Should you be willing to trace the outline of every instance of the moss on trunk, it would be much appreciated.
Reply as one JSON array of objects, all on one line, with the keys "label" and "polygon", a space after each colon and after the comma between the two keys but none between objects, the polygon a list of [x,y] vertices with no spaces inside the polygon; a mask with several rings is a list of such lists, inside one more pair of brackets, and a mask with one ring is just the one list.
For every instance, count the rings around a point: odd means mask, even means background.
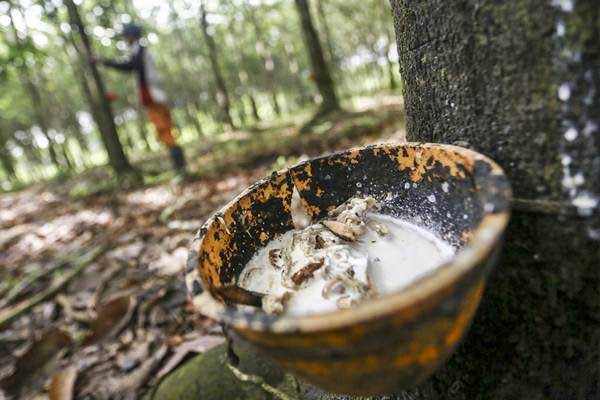
[{"label": "moss on trunk", "polygon": [[[154,391],[147,396],[147,400],[186,400],[191,399],[214,400],[234,399],[261,400],[273,399],[271,394],[261,388],[258,384],[240,381],[227,367],[227,353],[225,345],[221,345],[205,353],[195,357],[169,375]],[[262,377],[266,383],[294,399],[299,398],[299,388],[295,378],[283,372],[262,358],[256,356],[246,348],[236,346],[235,350],[240,359],[239,369],[244,373]]]}]

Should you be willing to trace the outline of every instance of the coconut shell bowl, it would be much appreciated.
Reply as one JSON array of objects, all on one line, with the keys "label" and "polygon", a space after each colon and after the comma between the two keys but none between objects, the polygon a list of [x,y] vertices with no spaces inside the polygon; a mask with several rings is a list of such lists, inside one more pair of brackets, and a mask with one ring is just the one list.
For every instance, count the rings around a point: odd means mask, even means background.
[{"label": "coconut shell bowl", "polygon": [[[507,178],[495,162],[472,150],[444,144],[405,143],[373,145],[340,152],[308,160],[288,169],[277,172],[254,184],[206,221],[192,244],[186,274],[186,283],[197,311],[219,322],[234,341],[242,341],[280,366],[320,388],[331,392],[356,395],[386,394],[416,385],[431,376],[448,358],[466,332],[480,302],[488,275],[501,246],[502,236],[509,220],[511,192]],[[291,201],[295,187],[307,213],[315,221],[326,217],[327,213],[354,196],[373,196],[379,204],[381,213],[410,221],[435,232],[459,249],[451,260],[405,288],[362,303],[353,308],[309,316],[267,315],[258,306],[251,312],[232,304],[219,288],[231,286],[256,251],[272,239],[293,228]]]}]

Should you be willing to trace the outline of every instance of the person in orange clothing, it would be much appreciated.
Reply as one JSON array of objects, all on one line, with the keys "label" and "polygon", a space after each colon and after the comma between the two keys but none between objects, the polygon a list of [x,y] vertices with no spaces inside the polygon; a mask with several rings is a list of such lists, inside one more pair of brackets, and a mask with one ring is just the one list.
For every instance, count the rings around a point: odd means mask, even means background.
[{"label": "person in orange clothing", "polygon": [[98,60],[102,65],[124,72],[132,72],[136,74],[139,90],[140,103],[147,109],[149,119],[155,127],[159,140],[167,147],[174,166],[178,171],[185,171],[186,163],[182,148],[178,146],[172,134],[172,119],[165,92],[161,89],[159,75],[153,59],[147,49],[140,42],[142,35],[142,28],[135,24],[128,24],[123,28],[122,35],[128,43],[130,50],[130,57],[126,62],[119,62],[106,59]]}]

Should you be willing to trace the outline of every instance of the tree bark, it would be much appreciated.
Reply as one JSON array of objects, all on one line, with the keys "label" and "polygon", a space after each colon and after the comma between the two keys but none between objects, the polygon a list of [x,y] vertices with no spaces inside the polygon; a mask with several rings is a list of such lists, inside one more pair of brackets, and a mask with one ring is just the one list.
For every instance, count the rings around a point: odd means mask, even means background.
[{"label": "tree bark", "polygon": [[231,117],[231,110],[229,94],[224,80],[221,71],[218,61],[218,56],[216,46],[214,39],[210,33],[207,19],[207,15],[204,3],[201,3],[201,17],[200,19],[203,35],[205,39],[212,70],[214,77],[217,90],[217,101],[221,109],[223,122],[231,128],[235,127]]},{"label": "tree bark", "polygon": [[252,112],[255,122],[260,122],[261,120],[261,118],[259,114],[257,104],[255,99],[253,95],[249,93],[248,92],[247,96],[250,102]]},{"label": "tree bark", "polygon": [[54,142],[48,133],[49,127],[39,91],[31,78],[29,69],[24,65],[20,72],[23,83],[29,93],[36,122],[37,122],[42,133],[48,142],[48,151],[52,164],[54,164],[58,170],[62,169],[62,165],[58,160],[57,154],[55,148]]},{"label": "tree bark", "polygon": [[308,0],[294,0],[300,20],[305,46],[307,50],[312,69],[313,76],[319,92],[322,98],[322,102],[320,112],[323,113],[339,109],[340,108],[331,74],[324,57],[322,47],[317,33],[311,18]]},{"label": "tree bark", "polygon": [[[87,69],[91,72],[93,87],[89,87],[84,82],[84,91],[90,102],[90,107],[95,119],[101,134],[101,138],[108,155],[109,163],[117,175],[120,175],[134,171],[126,156],[119,138],[113,116],[112,108],[106,97],[106,92],[103,80],[95,64],[88,61]],[[91,60],[92,54],[91,44],[85,30],[84,24],[79,13],[78,9],[73,0],[65,0],[64,3],[68,10],[69,20],[74,31],[77,31],[83,45],[83,50],[75,46],[79,53],[80,57]]]},{"label": "tree bark", "polygon": [[273,110],[276,116],[280,116],[281,114],[281,106],[280,106],[277,94],[277,92],[272,90],[271,95]]},{"label": "tree bark", "polygon": [[338,66],[339,61],[334,49],[333,40],[332,36],[326,16],[325,10],[323,5],[324,1],[322,0],[317,0],[316,5],[318,16],[320,20],[325,38],[325,43],[327,48],[328,58],[329,63],[335,71]]},{"label": "tree bark", "polygon": [[197,109],[193,105],[188,103],[183,105],[185,109],[186,117],[189,123],[193,126],[196,133],[198,139],[203,139],[204,137],[202,127],[199,120],[197,116]]},{"label": "tree bark", "polygon": [[[600,289],[598,207],[581,201],[582,197],[598,201],[600,170],[598,131],[600,124],[600,36],[600,18],[597,1],[557,2],[534,0],[503,2],[485,0],[412,2],[407,0],[392,0],[406,109],[408,138],[413,141],[456,143],[472,147],[498,161],[511,179],[515,198],[512,220],[507,233],[503,256],[491,278],[480,308],[465,342],[447,364],[428,381],[412,392],[414,399],[510,399],[592,399],[600,392]],[[582,175],[577,184],[568,179],[578,172]]]},{"label": "tree bark", "polygon": [[11,153],[6,145],[6,140],[2,134],[0,134],[0,160],[3,169],[5,173],[9,180],[16,180],[16,173],[14,164],[14,160]]},{"label": "tree bark", "polygon": [[68,147],[68,140],[66,137],[65,140],[62,144],[58,145],[65,163],[66,168],[70,171],[74,169],[75,165],[74,167],[73,157]]},{"label": "tree bark", "polygon": [[256,43],[257,56],[262,60],[262,64],[263,80],[267,89],[271,95],[273,112],[279,117],[281,114],[281,109],[277,97],[277,92],[274,84],[275,68],[275,63],[268,44],[264,41],[264,35],[257,18],[254,8],[248,0],[246,0],[244,4],[253,27]]}]

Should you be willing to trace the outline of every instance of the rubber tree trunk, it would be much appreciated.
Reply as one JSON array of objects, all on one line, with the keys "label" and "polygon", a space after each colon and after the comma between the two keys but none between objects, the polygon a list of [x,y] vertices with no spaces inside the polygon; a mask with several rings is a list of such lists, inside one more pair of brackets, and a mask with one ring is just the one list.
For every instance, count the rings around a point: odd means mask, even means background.
[{"label": "rubber tree trunk", "polygon": [[237,102],[235,107],[235,111],[239,122],[239,127],[243,127],[247,125],[246,118],[247,116],[244,109],[244,105],[243,102]]},{"label": "rubber tree trunk", "polygon": [[48,133],[49,126],[44,108],[38,88],[34,83],[29,74],[29,70],[27,67],[23,67],[20,71],[22,81],[29,93],[36,121],[39,126],[40,130],[48,142],[48,146],[47,148],[52,164],[55,165],[58,170],[62,169],[62,166],[58,159],[54,142]]},{"label": "rubber tree trunk", "polygon": [[266,42],[263,31],[256,14],[254,7],[249,0],[245,0],[244,6],[250,21],[252,24],[256,42],[255,48],[258,56],[262,62],[262,77],[265,85],[271,96],[272,106],[274,112],[277,116],[281,116],[281,108],[277,96],[277,92],[275,86],[274,78],[276,74],[276,66],[269,46]]},{"label": "rubber tree trunk", "polygon": [[257,104],[255,98],[252,94],[248,93],[247,96],[247,97],[249,100],[251,106],[252,112],[254,119],[256,122],[260,122],[261,120],[261,118],[259,114]]},{"label": "rubber tree trunk", "polygon": [[328,61],[334,70],[339,67],[339,60],[334,49],[333,40],[332,36],[327,19],[323,0],[316,0],[316,7],[318,15],[323,31],[325,39],[325,43],[327,48],[328,57]]},{"label": "rubber tree trunk", "polygon": [[[87,63],[87,68],[91,75],[91,85],[84,84],[84,91],[90,103],[90,107],[101,134],[101,138],[108,155],[109,163],[117,175],[120,175],[134,171],[126,156],[119,138],[113,116],[112,108],[106,97],[106,92],[103,80],[95,64],[89,61],[92,57],[92,53],[91,44],[87,35],[83,21],[73,0],[65,0],[64,3],[68,10],[69,20],[74,31],[78,32],[83,48],[75,47],[78,51],[81,58],[87,59],[87,61],[82,60],[82,63]],[[88,80],[85,76],[83,80]]]},{"label": "rubber tree trunk", "polygon": [[74,169],[75,165],[73,159],[73,157],[68,146],[68,140],[65,139],[65,140],[62,144],[58,145],[65,163],[66,168],[70,171]]},{"label": "rubber tree trunk", "polygon": [[316,30],[312,21],[308,0],[294,0],[300,20],[305,45],[312,68],[313,76],[319,92],[322,98],[321,112],[329,112],[340,108],[331,74],[325,59],[320,41]]},{"label": "rubber tree trunk", "polygon": [[294,94],[294,101],[297,105],[302,106],[306,105],[310,100],[310,95],[308,89],[304,84],[304,82],[297,72],[298,72],[298,64],[297,55],[293,49],[293,47],[284,47],[285,55],[286,67],[293,77],[292,82],[290,82],[290,85],[293,90]]},{"label": "rubber tree trunk", "polygon": [[214,39],[210,33],[207,18],[207,13],[203,3],[201,3],[201,16],[200,21],[203,34],[208,50],[209,57],[217,91],[217,102],[221,110],[223,123],[234,129],[234,124],[232,120],[230,100],[228,92],[218,61],[218,57],[216,45]]},{"label": "rubber tree trunk", "polygon": [[281,108],[278,97],[278,96],[276,91],[271,92],[271,93],[272,104],[275,115],[280,116],[281,114]]},{"label": "rubber tree trunk", "polygon": [[189,103],[181,106],[185,108],[186,118],[193,127],[195,132],[198,139],[203,139],[204,137],[203,131],[202,127],[198,118],[197,108],[193,106],[193,104]]},{"label": "rubber tree trunk", "polygon": [[0,160],[3,169],[7,177],[11,180],[16,180],[16,175],[15,166],[14,160],[11,153],[7,146],[5,138],[0,133]]},{"label": "rubber tree trunk", "polygon": [[503,255],[491,278],[480,308],[465,342],[442,370],[412,393],[414,399],[511,399],[592,399],[600,393],[600,268],[598,195],[600,178],[599,137],[600,115],[600,18],[597,0],[585,0],[556,2],[535,0],[504,2],[485,0],[415,2],[406,0],[391,0],[404,87],[408,137],[412,141],[459,143],[485,153],[500,163],[511,179],[515,196],[513,216],[507,234]]}]

